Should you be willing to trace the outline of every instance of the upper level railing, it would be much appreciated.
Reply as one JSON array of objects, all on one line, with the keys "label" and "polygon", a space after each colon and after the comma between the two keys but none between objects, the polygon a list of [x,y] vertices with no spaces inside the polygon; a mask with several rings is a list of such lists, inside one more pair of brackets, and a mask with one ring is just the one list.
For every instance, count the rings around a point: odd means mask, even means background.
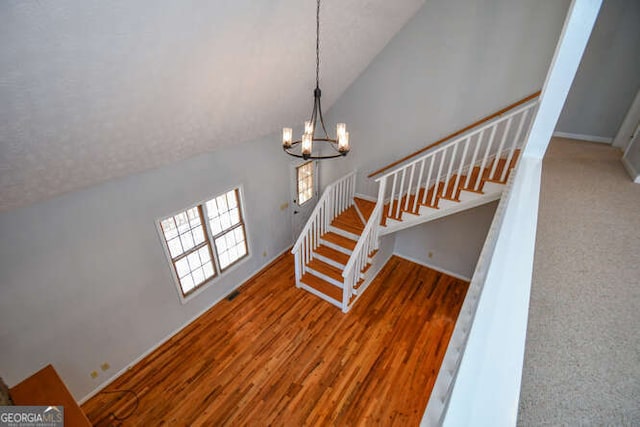
[{"label": "upper level railing", "polygon": [[524,142],[524,138],[538,103],[537,98],[530,98],[525,102],[520,102],[517,107],[485,121],[473,129],[416,156],[410,161],[397,165],[375,179],[380,183],[379,192],[389,188],[389,192],[379,195],[378,199],[389,201],[386,216],[399,219],[402,211],[417,212],[419,204],[436,207],[438,198],[443,197],[456,200],[459,189],[479,192],[482,180],[504,182],[517,150]]},{"label": "upper level railing", "polygon": [[465,127],[446,136],[423,148],[415,152],[389,164],[384,167],[369,174],[367,178],[371,178],[424,153],[433,148],[455,137],[460,135],[493,119],[499,117],[505,113],[519,106],[539,97],[542,91],[537,91],[509,105]]},{"label": "upper level railing", "polygon": [[295,264],[296,286],[300,287],[300,279],[306,272],[306,264],[313,259],[313,251],[320,245],[320,238],[328,229],[333,219],[353,205],[355,190],[355,185],[356,171],[353,171],[327,186],[305,225],[292,249],[291,253],[295,255]]}]

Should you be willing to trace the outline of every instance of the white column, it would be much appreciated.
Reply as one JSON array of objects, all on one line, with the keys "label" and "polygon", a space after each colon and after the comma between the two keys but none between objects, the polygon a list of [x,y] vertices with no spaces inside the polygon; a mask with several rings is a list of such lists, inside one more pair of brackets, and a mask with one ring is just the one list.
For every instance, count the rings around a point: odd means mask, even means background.
[{"label": "white column", "polygon": [[543,158],[558,120],[592,30],[601,5],[602,0],[573,0],[571,5],[544,84],[540,100],[540,106],[531,128],[528,143],[523,154],[532,157]]}]

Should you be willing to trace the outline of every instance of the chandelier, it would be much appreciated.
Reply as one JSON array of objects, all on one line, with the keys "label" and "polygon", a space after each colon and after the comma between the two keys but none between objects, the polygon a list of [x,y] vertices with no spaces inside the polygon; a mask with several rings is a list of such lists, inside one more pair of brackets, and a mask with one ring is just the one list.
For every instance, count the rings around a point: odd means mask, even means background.
[{"label": "chandelier", "polygon": [[[349,151],[349,134],[344,123],[338,123],[336,127],[336,138],[330,138],[327,132],[324,121],[321,106],[321,91],[319,85],[319,32],[320,22],[319,18],[320,10],[320,0],[317,0],[316,17],[316,86],[313,92],[314,103],[310,120],[304,122],[304,132],[301,139],[293,141],[293,128],[283,128],[282,148],[288,154],[292,156],[305,159],[327,159],[345,156]],[[326,144],[331,147],[332,151],[327,154],[313,153],[313,144],[317,142]],[[323,135],[316,136],[318,118]]]}]

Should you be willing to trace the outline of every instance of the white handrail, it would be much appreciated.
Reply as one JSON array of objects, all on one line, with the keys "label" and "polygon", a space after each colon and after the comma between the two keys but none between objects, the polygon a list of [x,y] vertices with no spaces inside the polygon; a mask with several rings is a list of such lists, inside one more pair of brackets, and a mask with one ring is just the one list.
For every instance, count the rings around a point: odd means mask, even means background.
[{"label": "white handrail", "polygon": [[535,98],[514,109],[507,112],[500,116],[482,124],[480,126],[460,135],[446,143],[439,145],[406,163],[400,165],[375,179],[378,182],[387,177],[395,174],[400,171],[420,162],[426,158],[434,155],[462,141],[468,138],[472,138],[485,130],[496,126],[504,121],[514,117],[526,110],[528,110],[537,105],[539,99]]},{"label": "white handrail", "polygon": [[[387,216],[396,219],[400,219],[403,211],[418,214],[420,204],[436,208],[440,198],[457,200],[460,190],[479,191],[481,182],[487,180],[505,183],[507,177],[507,173],[517,155],[516,150],[523,145],[526,131],[530,125],[533,111],[538,106],[538,99],[535,98],[499,116],[476,127],[444,144],[437,146],[406,163],[397,166],[376,179],[382,190],[388,180],[392,183],[389,195],[385,193],[379,194],[379,200],[389,201]],[[422,201],[418,203],[418,197],[423,190]],[[427,198],[430,188],[434,189]],[[477,171],[477,177],[472,178]],[[410,204],[411,197],[415,198]]]},{"label": "white handrail", "polygon": [[353,171],[327,186],[302,230],[291,251],[295,258],[295,264],[296,286],[300,288],[300,278],[305,274],[307,267],[307,263],[313,259],[313,251],[320,245],[320,238],[328,229],[333,219],[350,207],[354,202],[356,171]]}]

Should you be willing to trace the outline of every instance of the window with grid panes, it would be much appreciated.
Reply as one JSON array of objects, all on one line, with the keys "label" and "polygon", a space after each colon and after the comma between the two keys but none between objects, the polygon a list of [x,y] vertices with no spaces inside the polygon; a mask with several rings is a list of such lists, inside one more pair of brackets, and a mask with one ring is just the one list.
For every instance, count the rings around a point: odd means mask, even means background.
[{"label": "window with grid panes", "polygon": [[210,229],[213,236],[216,256],[221,270],[221,272],[248,254],[244,224],[239,203],[238,190],[234,189],[207,202],[206,208]]},{"label": "window with grid panes", "polygon": [[215,276],[215,269],[212,258],[211,247],[204,226],[202,210],[199,205],[165,219],[160,222],[163,235],[183,296],[187,296],[210,279]]},{"label": "window with grid panes", "polygon": [[191,208],[159,221],[160,229],[182,296],[186,297],[215,277],[218,271],[224,271],[239,260],[248,255],[245,230],[240,203],[239,190],[233,189],[202,204]]},{"label": "window with grid panes", "polygon": [[301,205],[313,197],[314,182],[313,181],[313,162],[311,161],[297,167],[297,180],[298,200],[298,204]]}]

